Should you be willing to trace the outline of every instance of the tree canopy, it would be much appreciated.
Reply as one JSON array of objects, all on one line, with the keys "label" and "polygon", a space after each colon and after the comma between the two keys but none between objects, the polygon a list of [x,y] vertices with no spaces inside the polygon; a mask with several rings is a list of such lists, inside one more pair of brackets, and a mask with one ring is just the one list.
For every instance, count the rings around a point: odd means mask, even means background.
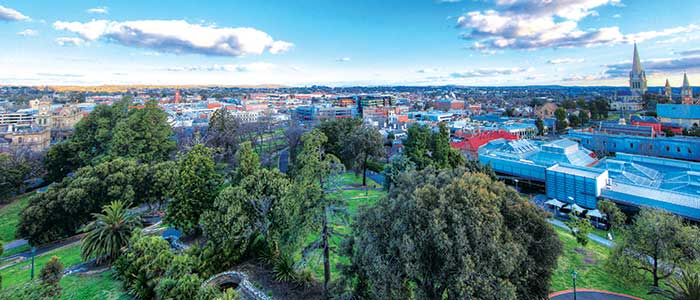
[{"label": "tree canopy", "polygon": [[401,176],[387,198],[378,202],[376,206],[363,209],[357,217],[353,226],[354,237],[350,271],[356,289],[366,289],[370,297],[404,299],[546,299],[550,286],[550,278],[561,250],[561,244],[555,232],[546,221],[546,212],[518,196],[516,192],[486,175],[466,172],[462,169],[438,171],[430,167],[422,171],[409,172]]},{"label": "tree canopy", "polygon": [[403,153],[415,164],[417,169],[421,170],[429,166],[433,166],[440,169],[447,168],[454,168],[463,164],[465,158],[456,150],[451,148],[450,143],[450,135],[449,131],[444,123],[440,123],[438,127],[438,131],[432,131],[429,126],[419,125],[414,125],[409,128],[407,137],[404,143]]}]

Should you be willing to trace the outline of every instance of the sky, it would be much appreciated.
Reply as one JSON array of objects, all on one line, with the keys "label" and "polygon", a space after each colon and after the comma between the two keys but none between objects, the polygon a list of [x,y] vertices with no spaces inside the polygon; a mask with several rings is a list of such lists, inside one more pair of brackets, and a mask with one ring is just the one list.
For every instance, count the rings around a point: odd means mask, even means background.
[{"label": "sky", "polygon": [[650,86],[662,86],[668,77],[672,86],[680,86],[684,70],[688,72],[691,84],[700,84],[700,0],[656,1],[630,0],[332,0],[124,1],[98,1],[0,0],[0,85],[194,84],[231,85],[275,84],[293,86],[325,85],[336,86],[365,85],[440,85],[451,84],[473,86],[534,85],[627,85],[633,50],[633,42],[637,43]]}]

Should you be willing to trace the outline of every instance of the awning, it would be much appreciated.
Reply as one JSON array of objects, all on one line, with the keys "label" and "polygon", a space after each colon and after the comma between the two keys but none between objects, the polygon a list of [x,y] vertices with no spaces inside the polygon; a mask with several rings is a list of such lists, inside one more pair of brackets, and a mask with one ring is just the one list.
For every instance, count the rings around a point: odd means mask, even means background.
[{"label": "awning", "polygon": [[581,207],[576,204],[570,204],[564,207],[564,208],[568,209],[572,211],[574,211],[579,214],[583,212],[585,209]]},{"label": "awning", "polygon": [[600,211],[596,209],[597,210],[590,210],[587,212],[587,216],[594,217],[600,219],[604,218],[606,216],[600,212]]},{"label": "awning", "polygon": [[551,199],[545,202],[546,206],[547,205],[553,206],[559,208],[567,204],[565,203],[555,199]]}]

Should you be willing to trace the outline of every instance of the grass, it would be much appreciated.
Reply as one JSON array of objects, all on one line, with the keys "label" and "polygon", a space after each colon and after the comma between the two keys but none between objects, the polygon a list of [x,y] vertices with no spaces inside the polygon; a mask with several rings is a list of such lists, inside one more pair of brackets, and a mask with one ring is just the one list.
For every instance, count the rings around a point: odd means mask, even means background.
[{"label": "grass", "polygon": [[5,244],[11,241],[15,240],[15,233],[20,220],[19,221],[20,214],[25,207],[29,204],[30,200],[35,193],[36,192],[30,192],[16,197],[15,200],[8,204],[0,207],[0,243]]},{"label": "grass", "polygon": [[[39,256],[35,257],[35,277],[37,276],[40,270],[52,256],[58,256],[62,264],[66,267],[75,265],[81,262],[80,253],[80,244],[75,244],[71,246],[57,249],[43,254]],[[30,279],[31,267],[31,260],[27,260],[23,262],[2,270],[0,270],[0,276],[2,276],[2,288],[10,287],[20,283],[26,282]]]},{"label": "grass", "polygon": [[650,279],[645,283],[637,284],[627,283],[620,280],[614,275],[608,273],[605,268],[604,265],[610,253],[610,249],[606,247],[591,241],[585,248],[587,255],[577,252],[575,249],[580,247],[573,236],[567,231],[560,228],[555,228],[563,244],[563,252],[558,261],[558,265],[552,277],[552,284],[551,291],[558,291],[572,289],[572,284],[571,271],[576,270],[577,274],[577,288],[599,289],[626,294],[646,299],[661,299],[646,294],[649,290]]},{"label": "grass", "polygon": [[130,299],[122,290],[119,281],[112,278],[113,272],[112,270],[98,274],[85,276],[77,275],[70,275],[62,278],[60,284],[62,288],[61,300],[125,300]]},{"label": "grass", "polygon": [[[361,186],[362,184],[362,175],[361,173],[357,175],[353,172],[346,172],[341,175],[340,174],[340,179],[339,184],[343,186]],[[371,179],[372,178],[367,177],[367,185],[372,188],[378,188],[382,186],[380,185]]]},{"label": "grass", "polygon": [[[334,194],[343,200],[350,215],[350,222],[362,205],[372,205],[386,194],[384,191],[370,190],[340,190]],[[331,278],[335,278],[338,274],[337,265],[340,263],[345,264],[349,264],[349,258],[332,253],[330,254],[331,274]],[[316,250],[317,260],[312,261],[310,268],[316,278],[322,280],[323,276],[323,268],[321,252]],[[345,235],[351,234],[349,224],[345,225],[334,225],[333,228],[335,232]],[[331,237],[330,243],[333,248],[338,249],[342,241],[342,237],[336,235]],[[307,236],[305,240],[305,244],[309,244],[319,238],[319,233],[314,233]],[[331,223],[339,224],[338,220],[334,220]],[[354,176],[354,173],[346,173],[345,175],[349,174]],[[299,253],[295,259],[300,259]]]}]

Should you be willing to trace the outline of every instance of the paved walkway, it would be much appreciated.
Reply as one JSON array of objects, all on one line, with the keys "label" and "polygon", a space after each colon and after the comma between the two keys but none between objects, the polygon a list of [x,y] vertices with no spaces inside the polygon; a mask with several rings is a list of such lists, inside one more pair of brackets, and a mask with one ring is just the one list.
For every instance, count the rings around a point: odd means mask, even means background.
[{"label": "paved walkway", "polygon": [[[599,290],[583,289],[577,289],[576,296],[576,300],[642,300],[642,298],[638,298],[636,297],[623,294],[606,291]],[[549,295],[549,299],[554,300],[573,300],[574,298],[573,290],[567,290],[554,293]]]},{"label": "paved walkway", "polygon": [[[610,248],[614,247],[615,243],[614,242],[591,233],[588,234],[589,239],[600,244]],[[564,229],[569,230],[569,227],[563,222],[557,219],[548,219],[548,222],[556,226]]]},{"label": "paved walkway", "polygon": [[27,240],[21,239],[17,239],[19,240],[14,240],[2,246],[4,251],[8,251],[12,249],[20,247],[28,244]]}]

